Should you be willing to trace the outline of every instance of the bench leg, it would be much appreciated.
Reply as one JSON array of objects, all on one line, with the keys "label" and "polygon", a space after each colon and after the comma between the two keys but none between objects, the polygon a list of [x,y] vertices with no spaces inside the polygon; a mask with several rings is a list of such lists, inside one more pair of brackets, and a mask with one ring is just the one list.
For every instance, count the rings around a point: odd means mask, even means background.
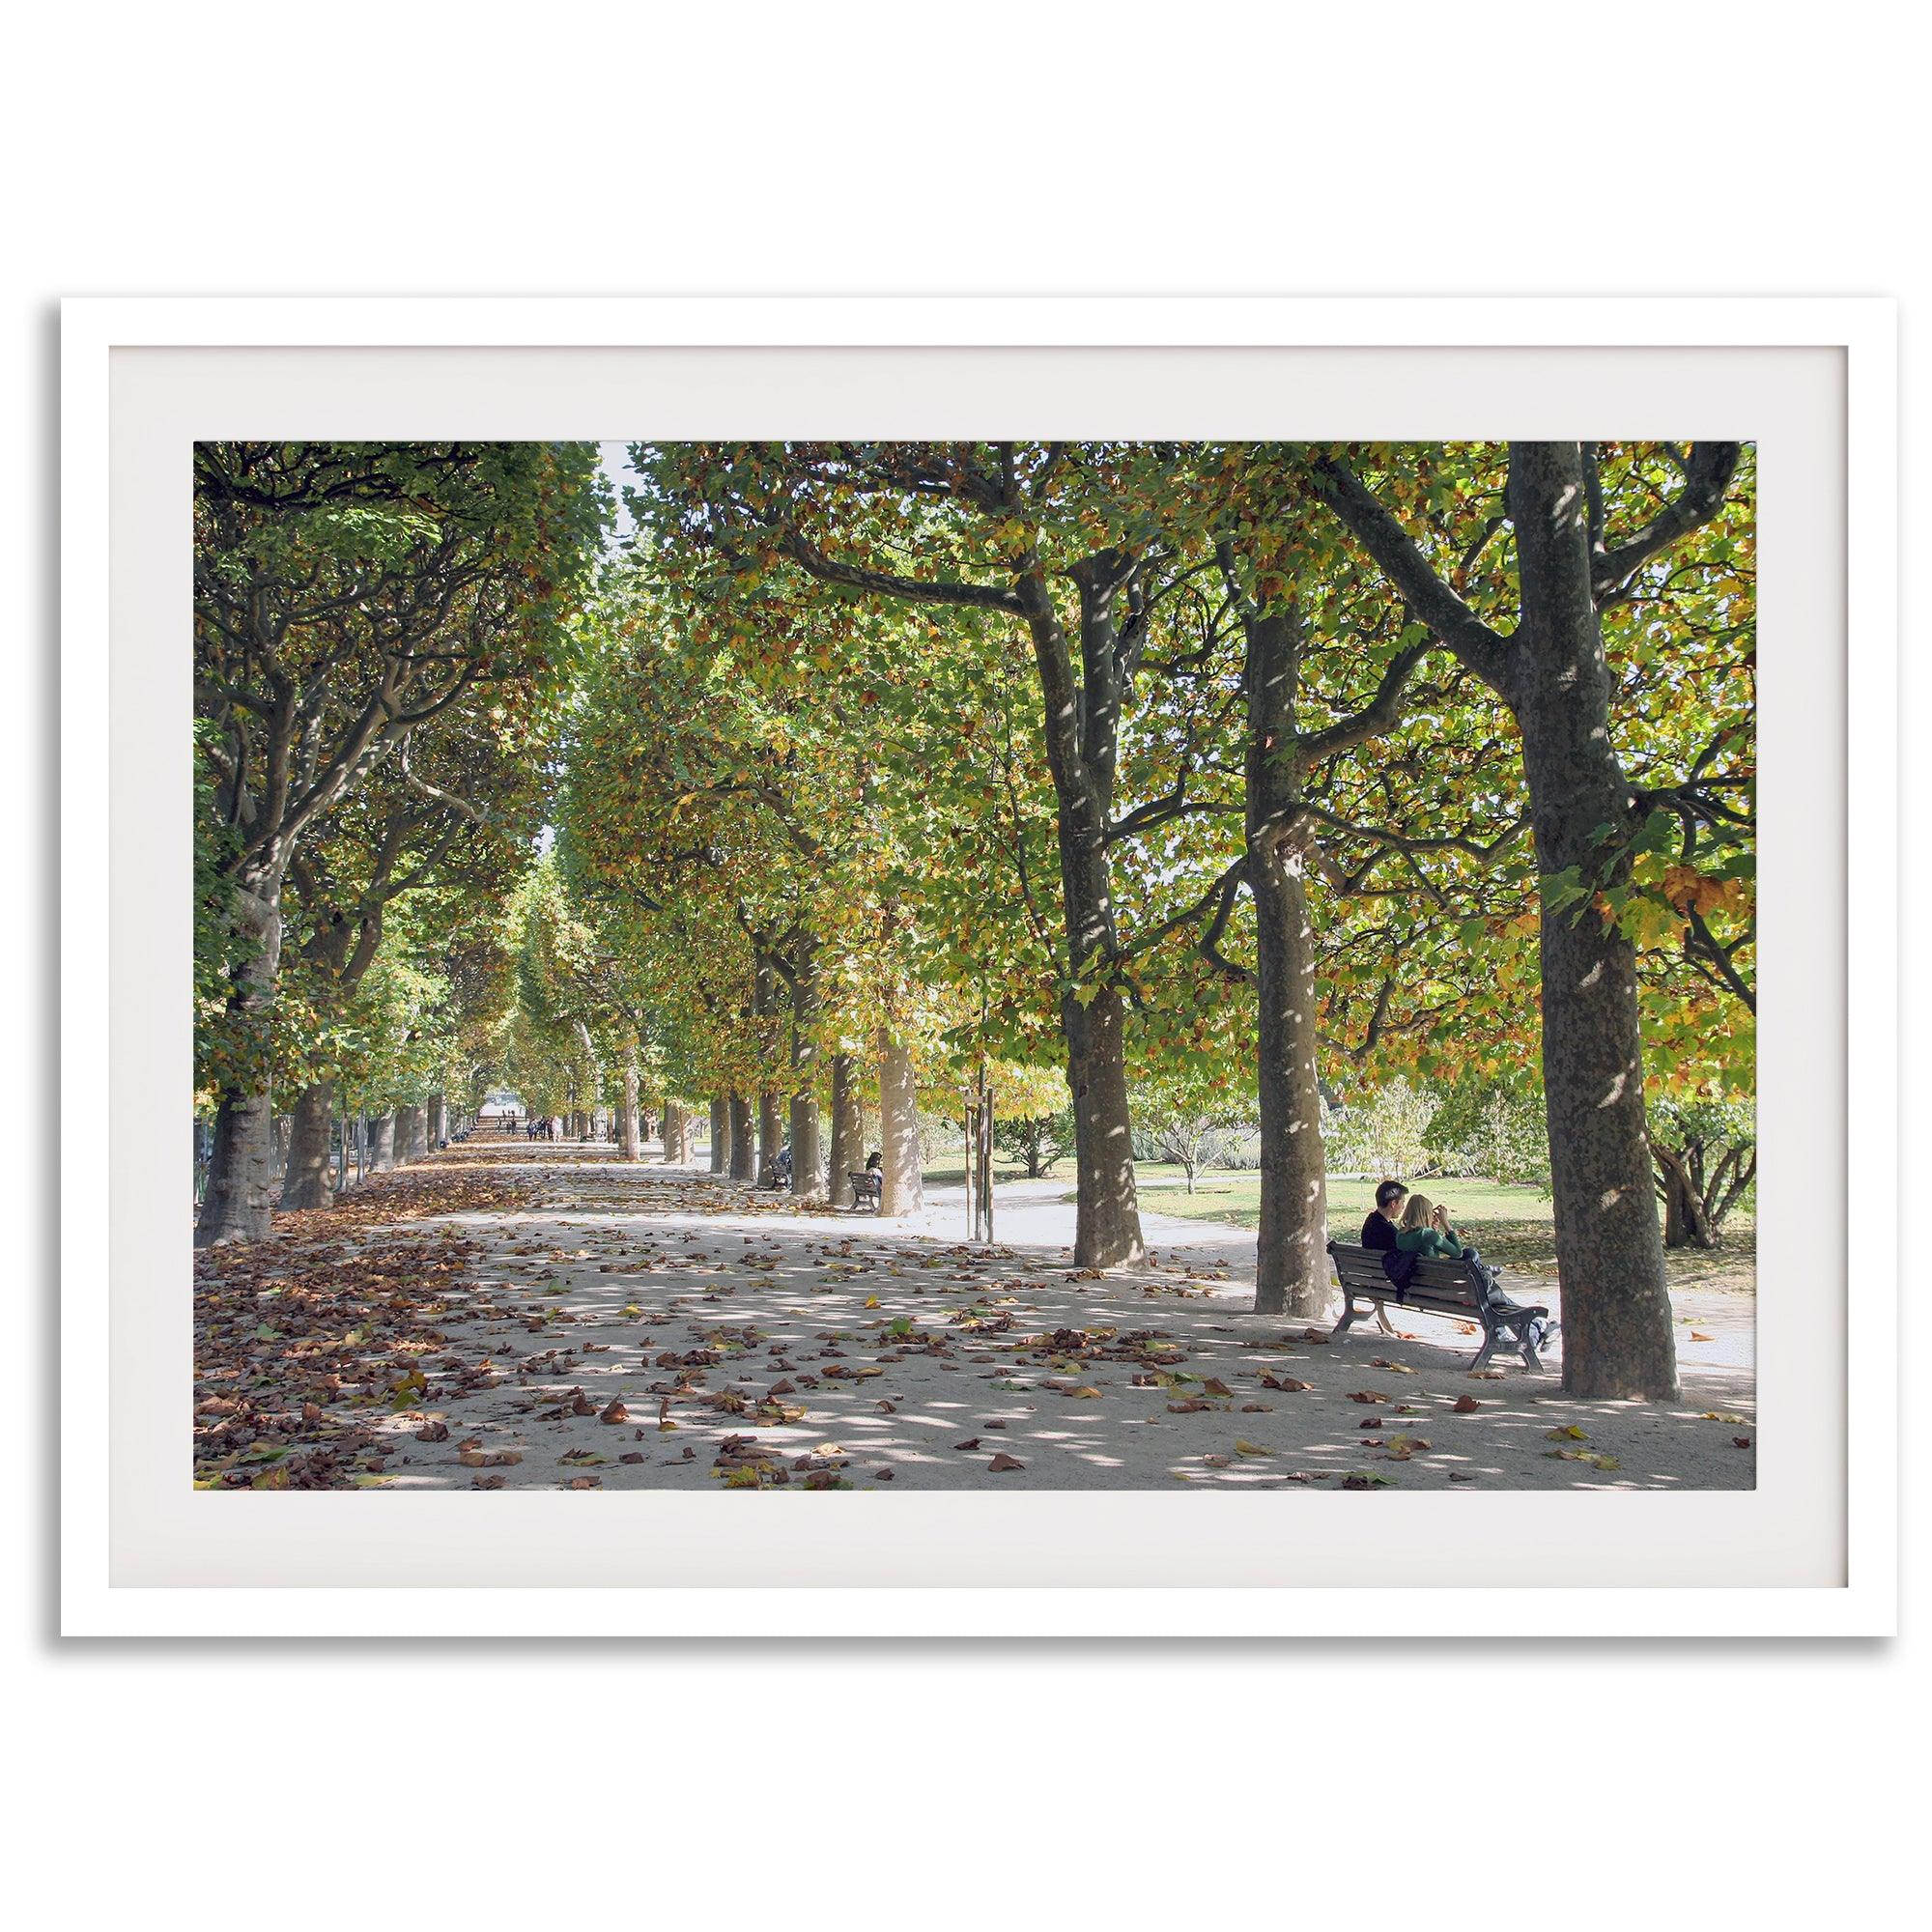
[{"label": "bench leg", "polygon": [[1344,1294],[1344,1309],[1340,1320],[1331,1332],[1331,1340],[1341,1338],[1358,1317],[1353,1295],[1345,1290]]},{"label": "bench leg", "polygon": [[1482,1315],[1483,1340],[1475,1357],[1469,1366],[1469,1373],[1475,1373],[1487,1365],[1497,1341],[1497,1329],[1486,1313]]}]

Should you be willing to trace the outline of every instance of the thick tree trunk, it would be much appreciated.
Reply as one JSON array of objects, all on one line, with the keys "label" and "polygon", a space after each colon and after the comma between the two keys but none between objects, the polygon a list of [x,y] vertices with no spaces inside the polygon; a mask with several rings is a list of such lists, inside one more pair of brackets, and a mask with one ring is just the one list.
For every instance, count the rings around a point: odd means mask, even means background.
[{"label": "thick tree trunk", "polygon": [[263,1237],[270,1232],[273,1165],[270,1122],[270,1096],[231,1091],[222,1095],[214,1122],[208,1176],[195,1238],[197,1247]]},{"label": "thick tree trunk", "polygon": [[1016,585],[1025,611],[1040,679],[1045,748],[1058,802],[1057,829],[1067,947],[1068,985],[1061,1004],[1076,1136],[1076,1264],[1100,1268],[1137,1261],[1146,1253],[1138,1212],[1124,1047],[1124,1008],[1118,985],[1095,975],[1095,963],[1109,960],[1117,946],[1107,838],[1113,792],[1125,646],[1114,620],[1114,601],[1126,580],[1126,558],[1112,553],[1091,557],[1079,574],[1081,677],[1075,679],[1064,629],[1042,579],[1031,575]]},{"label": "thick tree trunk", "polygon": [[[778,1047],[778,977],[767,953],[758,952],[754,952],[752,1005],[753,1028],[761,1070],[776,1065]],[[781,1100],[778,1089],[762,1079],[757,1094],[757,1143],[754,1177],[760,1186],[769,1184],[782,1136]]]},{"label": "thick tree trunk", "polygon": [[776,1087],[765,1087],[759,1091],[757,1117],[758,1145],[757,1155],[757,1179],[760,1185],[768,1184],[771,1179],[772,1164],[776,1159],[783,1138],[783,1111],[779,1091]]},{"label": "thick tree trunk", "polygon": [[440,1093],[431,1094],[428,1104],[427,1141],[430,1151],[436,1151],[446,1137],[446,1111],[444,1095]]},{"label": "thick tree trunk", "polygon": [[729,1174],[732,1180],[755,1181],[757,1175],[757,1150],[754,1138],[752,1104],[746,1095],[734,1094],[728,1099]]},{"label": "thick tree trunk", "polygon": [[[1062,1015],[1075,1124],[1076,1188],[1075,1264],[1084,1267],[1106,1267],[1139,1261],[1146,1251],[1138,1212],[1124,1039],[1124,1000],[1115,984],[1079,980],[1083,969],[1111,947],[1114,923],[1099,806],[1083,806],[1078,824],[1071,824],[1065,804],[1060,814],[1061,858],[1074,982],[1062,998]],[[1093,994],[1084,1005],[1075,990]]]},{"label": "thick tree trunk", "polygon": [[[221,1093],[214,1124],[209,1170],[194,1238],[197,1247],[263,1238],[270,1233],[271,1197],[274,1179],[270,1095],[235,1087]],[[277,977],[281,938],[280,871],[277,867],[240,881],[243,927],[257,951],[235,976],[230,1009],[254,1019],[272,998]]]},{"label": "thick tree trunk", "polygon": [[830,1191],[835,1204],[849,1199],[849,1174],[863,1170],[867,1151],[864,1146],[858,1062],[853,1055],[838,1051],[832,1058],[830,1145]]},{"label": "thick tree trunk", "polygon": [[1084,1267],[1106,1267],[1138,1261],[1146,1253],[1138,1212],[1124,1045],[1124,1003],[1116,989],[1104,986],[1084,1008],[1070,992],[1062,1000],[1063,1024],[1067,1049],[1067,1074],[1075,1118],[1076,1203],[1075,1264]]},{"label": "thick tree trunk", "polygon": [[[1673,1399],[1678,1391],[1674,1345],[1646,1130],[1635,958],[1633,944],[1587,902],[1545,911],[1541,930],[1543,1058],[1562,1312],[1563,1384],[1567,1392],[1590,1397]],[[1521,582],[1521,620],[1516,639],[1514,706],[1520,727],[1539,869],[1545,876],[1576,868],[1599,889],[1620,882],[1621,870],[1603,871],[1599,828],[1627,824],[1632,804],[1610,731],[1610,684],[1593,595],[1581,452],[1576,443],[1519,443],[1512,447],[1509,491]]]},{"label": "thick tree trunk", "polygon": [[627,1063],[624,1069],[621,1116],[619,1125],[619,1143],[621,1158],[627,1161],[638,1161],[641,1156],[639,1115],[639,1073],[635,1063]]},{"label": "thick tree trunk", "polygon": [[373,1118],[372,1126],[371,1170],[379,1173],[392,1170],[396,1164],[396,1114],[392,1111]]},{"label": "thick tree trunk", "polygon": [[815,1094],[804,1092],[793,1094],[790,1104],[789,1122],[792,1157],[792,1191],[797,1200],[812,1203],[824,1203],[827,1193],[821,1133],[820,1111]]},{"label": "thick tree trunk", "polygon": [[1314,1319],[1323,1313],[1329,1298],[1324,1166],[1317,1072],[1317,995],[1313,943],[1301,852],[1277,848],[1270,854],[1251,855],[1249,874],[1257,910],[1258,1055],[1261,1160],[1256,1312]]},{"label": "thick tree trunk", "polygon": [[[1258,1066],[1261,1172],[1255,1311],[1259,1314],[1318,1318],[1328,1304],[1325,1169],[1321,1132],[1314,942],[1305,886],[1305,828],[1299,821],[1301,777],[1291,749],[1294,742],[1302,618],[1293,609],[1259,614],[1248,625],[1244,683],[1249,721],[1245,767],[1245,843],[1248,879],[1257,913]],[[1193,1157],[1188,1161],[1188,1192],[1194,1185]]]},{"label": "thick tree trunk", "polygon": [[333,1093],[332,1081],[313,1083],[302,1091],[292,1113],[288,1154],[278,1208],[285,1211],[305,1211],[327,1208],[333,1200],[330,1149]]},{"label": "thick tree trunk", "polygon": [[881,1102],[883,1165],[881,1213],[890,1216],[913,1213],[923,1206],[923,1175],[919,1142],[915,1072],[910,1048],[896,1041],[889,1032],[882,1029],[878,1037],[877,1058]]},{"label": "thick tree trunk", "polygon": [[715,1175],[727,1173],[729,1167],[731,1151],[731,1128],[729,1103],[725,1097],[713,1097],[709,1104],[710,1136],[709,1141],[709,1171]]},{"label": "thick tree trunk", "polygon": [[663,1165],[686,1165],[691,1157],[691,1117],[681,1102],[667,1099],[664,1110],[663,1144]]},{"label": "thick tree trunk", "polygon": [[791,1190],[795,1200],[818,1204],[826,1198],[819,1107],[815,1088],[817,1073],[817,1031],[820,1021],[820,993],[813,942],[808,937],[801,940],[796,951],[793,980],[792,1088],[789,1114],[792,1170]]}]

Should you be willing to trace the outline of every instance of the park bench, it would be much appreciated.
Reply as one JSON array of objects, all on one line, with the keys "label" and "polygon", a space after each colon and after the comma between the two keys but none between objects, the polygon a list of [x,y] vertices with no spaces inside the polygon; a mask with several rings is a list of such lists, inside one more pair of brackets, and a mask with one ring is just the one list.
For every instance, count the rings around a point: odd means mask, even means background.
[{"label": "park bench", "polygon": [[848,1171],[848,1180],[852,1193],[852,1206],[855,1210],[867,1202],[876,1208],[882,1208],[882,1172],[876,1168],[860,1171]]},{"label": "park bench", "polygon": [[1489,1304],[1485,1284],[1468,1262],[1420,1257],[1406,1287],[1399,1291],[1383,1269],[1381,1251],[1331,1241],[1326,1245],[1344,1299],[1343,1315],[1331,1334],[1337,1339],[1369,1311],[1357,1307],[1357,1301],[1373,1304],[1379,1313],[1385,1303],[1480,1325],[1483,1341],[1469,1367],[1472,1372],[1485,1366],[1498,1342],[1508,1339],[1520,1351],[1527,1369],[1540,1370],[1543,1365],[1523,1327],[1534,1317],[1548,1317],[1548,1307],[1537,1305],[1494,1309]]}]

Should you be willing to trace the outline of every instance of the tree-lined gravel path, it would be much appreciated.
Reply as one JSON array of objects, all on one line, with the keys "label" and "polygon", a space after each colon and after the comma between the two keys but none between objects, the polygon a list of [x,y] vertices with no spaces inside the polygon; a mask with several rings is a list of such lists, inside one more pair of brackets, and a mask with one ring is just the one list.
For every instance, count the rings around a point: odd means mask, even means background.
[{"label": "tree-lined gravel path", "polygon": [[912,1225],[791,1205],[693,1170],[617,1161],[605,1149],[473,1142],[373,1181],[332,1210],[278,1218],[272,1237],[198,1256],[195,1481],[206,1487],[509,1490],[513,1488],[1092,1489],[1750,1488],[1756,1454],[1747,1304],[1685,1350],[1684,1399],[1667,1405],[1573,1400],[1513,1359],[1472,1378],[1473,1341],[1428,1318],[1398,1338],[1359,1327],[1338,1345],[1302,1323],[1252,1315],[1247,1237],[1151,1216],[1153,1262],[1108,1274],[1070,1265],[1071,1209],[1024,1196],[1002,1218],[1010,1239],[972,1249],[944,1233],[942,1202]]}]

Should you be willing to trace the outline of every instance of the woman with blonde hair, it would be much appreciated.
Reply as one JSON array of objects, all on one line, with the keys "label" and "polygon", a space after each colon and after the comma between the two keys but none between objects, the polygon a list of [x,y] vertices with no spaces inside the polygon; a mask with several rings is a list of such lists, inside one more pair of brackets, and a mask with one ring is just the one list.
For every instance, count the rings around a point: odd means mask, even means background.
[{"label": "woman with blonde hair", "polygon": [[1406,1202],[1396,1238],[1397,1247],[1401,1252],[1451,1260],[1464,1259],[1465,1251],[1463,1242],[1449,1222],[1446,1209],[1433,1203],[1421,1192],[1412,1192]]},{"label": "woman with blonde hair", "polygon": [[1525,1309],[1500,1288],[1494,1269],[1483,1262],[1476,1248],[1464,1244],[1450,1221],[1447,1209],[1418,1192],[1409,1195],[1397,1236],[1397,1249],[1406,1254],[1466,1262],[1484,1288],[1490,1309],[1520,1314],[1523,1318],[1515,1324],[1520,1340],[1535,1355],[1555,1340],[1560,1324],[1540,1309]]}]

